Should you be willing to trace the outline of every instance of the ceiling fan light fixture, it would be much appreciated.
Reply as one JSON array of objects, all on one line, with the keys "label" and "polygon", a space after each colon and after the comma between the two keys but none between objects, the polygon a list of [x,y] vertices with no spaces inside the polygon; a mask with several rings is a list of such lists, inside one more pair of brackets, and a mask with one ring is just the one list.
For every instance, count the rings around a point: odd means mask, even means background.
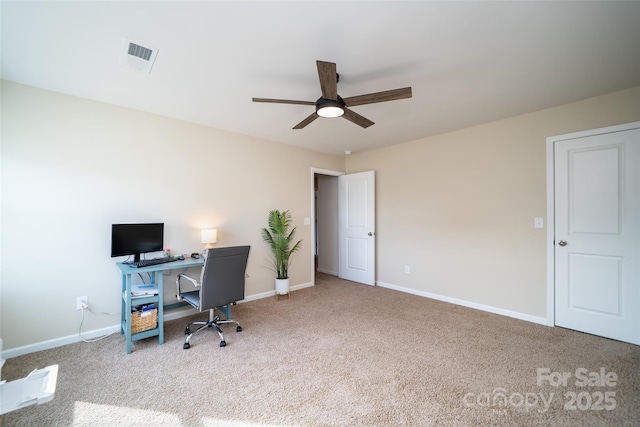
[{"label": "ceiling fan light fixture", "polygon": [[343,115],[345,106],[344,103],[340,97],[338,97],[338,100],[334,100],[322,98],[317,102],[316,107],[316,112],[319,116],[327,118],[334,118],[339,117]]},{"label": "ceiling fan light fixture", "polygon": [[253,102],[263,102],[302,105],[314,105],[316,110],[291,129],[302,129],[320,117],[325,118],[331,118],[342,117],[364,129],[374,125],[375,123],[353,111],[350,107],[389,101],[413,97],[411,87],[390,90],[349,97],[345,100],[338,95],[337,86],[340,77],[336,71],[336,64],[323,61],[316,61],[322,96],[316,102],[280,99],[253,98]]}]

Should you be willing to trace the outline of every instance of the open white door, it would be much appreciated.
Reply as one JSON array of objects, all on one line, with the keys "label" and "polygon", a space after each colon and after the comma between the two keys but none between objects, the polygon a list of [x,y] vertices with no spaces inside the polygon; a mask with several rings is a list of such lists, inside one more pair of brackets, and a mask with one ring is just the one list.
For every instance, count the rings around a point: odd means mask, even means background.
[{"label": "open white door", "polygon": [[375,286],[375,171],[368,171],[359,173],[343,175],[339,177],[339,264],[339,277],[369,285]]},{"label": "open white door", "polygon": [[640,345],[640,128],[618,131],[607,130],[589,135],[568,135],[554,140],[555,212],[555,323],[559,326]]}]

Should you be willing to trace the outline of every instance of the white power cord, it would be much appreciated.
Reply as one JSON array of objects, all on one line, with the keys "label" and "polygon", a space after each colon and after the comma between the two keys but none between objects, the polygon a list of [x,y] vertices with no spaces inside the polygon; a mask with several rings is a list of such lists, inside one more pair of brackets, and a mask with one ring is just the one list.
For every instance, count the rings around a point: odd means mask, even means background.
[{"label": "white power cord", "polygon": [[120,314],[118,313],[113,313],[103,312],[95,313],[90,309],[89,305],[83,302],[81,305],[81,319],[78,334],[81,340],[82,341],[88,343],[95,342],[104,339],[116,332],[114,332],[100,337],[97,337],[92,339],[88,339],[83,337],[81,331],[84,320],[84,315],[85,309],[93,314],[114,315]]}]

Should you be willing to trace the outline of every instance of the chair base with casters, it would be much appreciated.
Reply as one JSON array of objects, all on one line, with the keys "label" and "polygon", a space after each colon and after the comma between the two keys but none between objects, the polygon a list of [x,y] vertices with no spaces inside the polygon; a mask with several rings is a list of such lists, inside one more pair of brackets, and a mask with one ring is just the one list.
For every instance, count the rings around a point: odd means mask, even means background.
[{"label": "chair base with casters", "polygon": [[[230,304],[223,307],[216,307],[225,314],[227,320],[222,320],[219,315],[215,315],[215,309],[209,309],[209,319],[206,321],[197,321],[191,322],[186,326],[185,331],[186,338],[182,349],[189,349],[190,345],[189,341],[194,334],[207,327],[215,329],[220,338],[219,347],[226,347],[226,342],[222,331],[219,326],[219,325],[236,323],[236,332],[242,332],[242,327],[238,321],[232,319],[230,314],[231,310]],[[191,293],[197,293],[195,290],[194,292],[184,293],[182,295],[183,300],[191,305],[192,305],[189,299]],[[191,326],[198,326],[198,328],[191,332]]]},{"label": "chair base with casters", "polygon": [[[222,332],[221,325],[236,324],[236,331],[241,332],[242,328],[239,322],[233,319],[231,315],[231,306],[244,299],[246,268],[250,247],[246,246],[207,249],[205,263],[202,269],[200,281],[181,273],[176,277],[177,293],[177,299],[187,303],[201,312],[208,311],[208,321],[192,321],[186,326],[185,333],[186,337],[183,345],[183,349],[190,349],[190,340],[195,333],[206,328],[214,328],[220,338],[220,347],[225,347],[227,343]],[[181,283],[182,279],[192,283],[193,287],[186,291],[182,289]],[[219,310],[226,317],[222,320],[214,311]],[[198,327],[192,331],[192,326]]]}]

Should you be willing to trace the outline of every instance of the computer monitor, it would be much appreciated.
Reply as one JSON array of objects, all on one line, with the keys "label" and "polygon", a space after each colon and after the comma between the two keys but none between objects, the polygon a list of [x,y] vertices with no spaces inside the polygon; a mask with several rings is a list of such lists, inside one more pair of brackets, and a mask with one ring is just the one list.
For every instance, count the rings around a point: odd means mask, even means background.
[{"label": "computer monitor", "polygon": [[144,253],[162,251],[163,247],[164,223],[138,223],[136,224],[112,224],[111,257],[134,255],[134,261],[140,261],[140,254]]}]

